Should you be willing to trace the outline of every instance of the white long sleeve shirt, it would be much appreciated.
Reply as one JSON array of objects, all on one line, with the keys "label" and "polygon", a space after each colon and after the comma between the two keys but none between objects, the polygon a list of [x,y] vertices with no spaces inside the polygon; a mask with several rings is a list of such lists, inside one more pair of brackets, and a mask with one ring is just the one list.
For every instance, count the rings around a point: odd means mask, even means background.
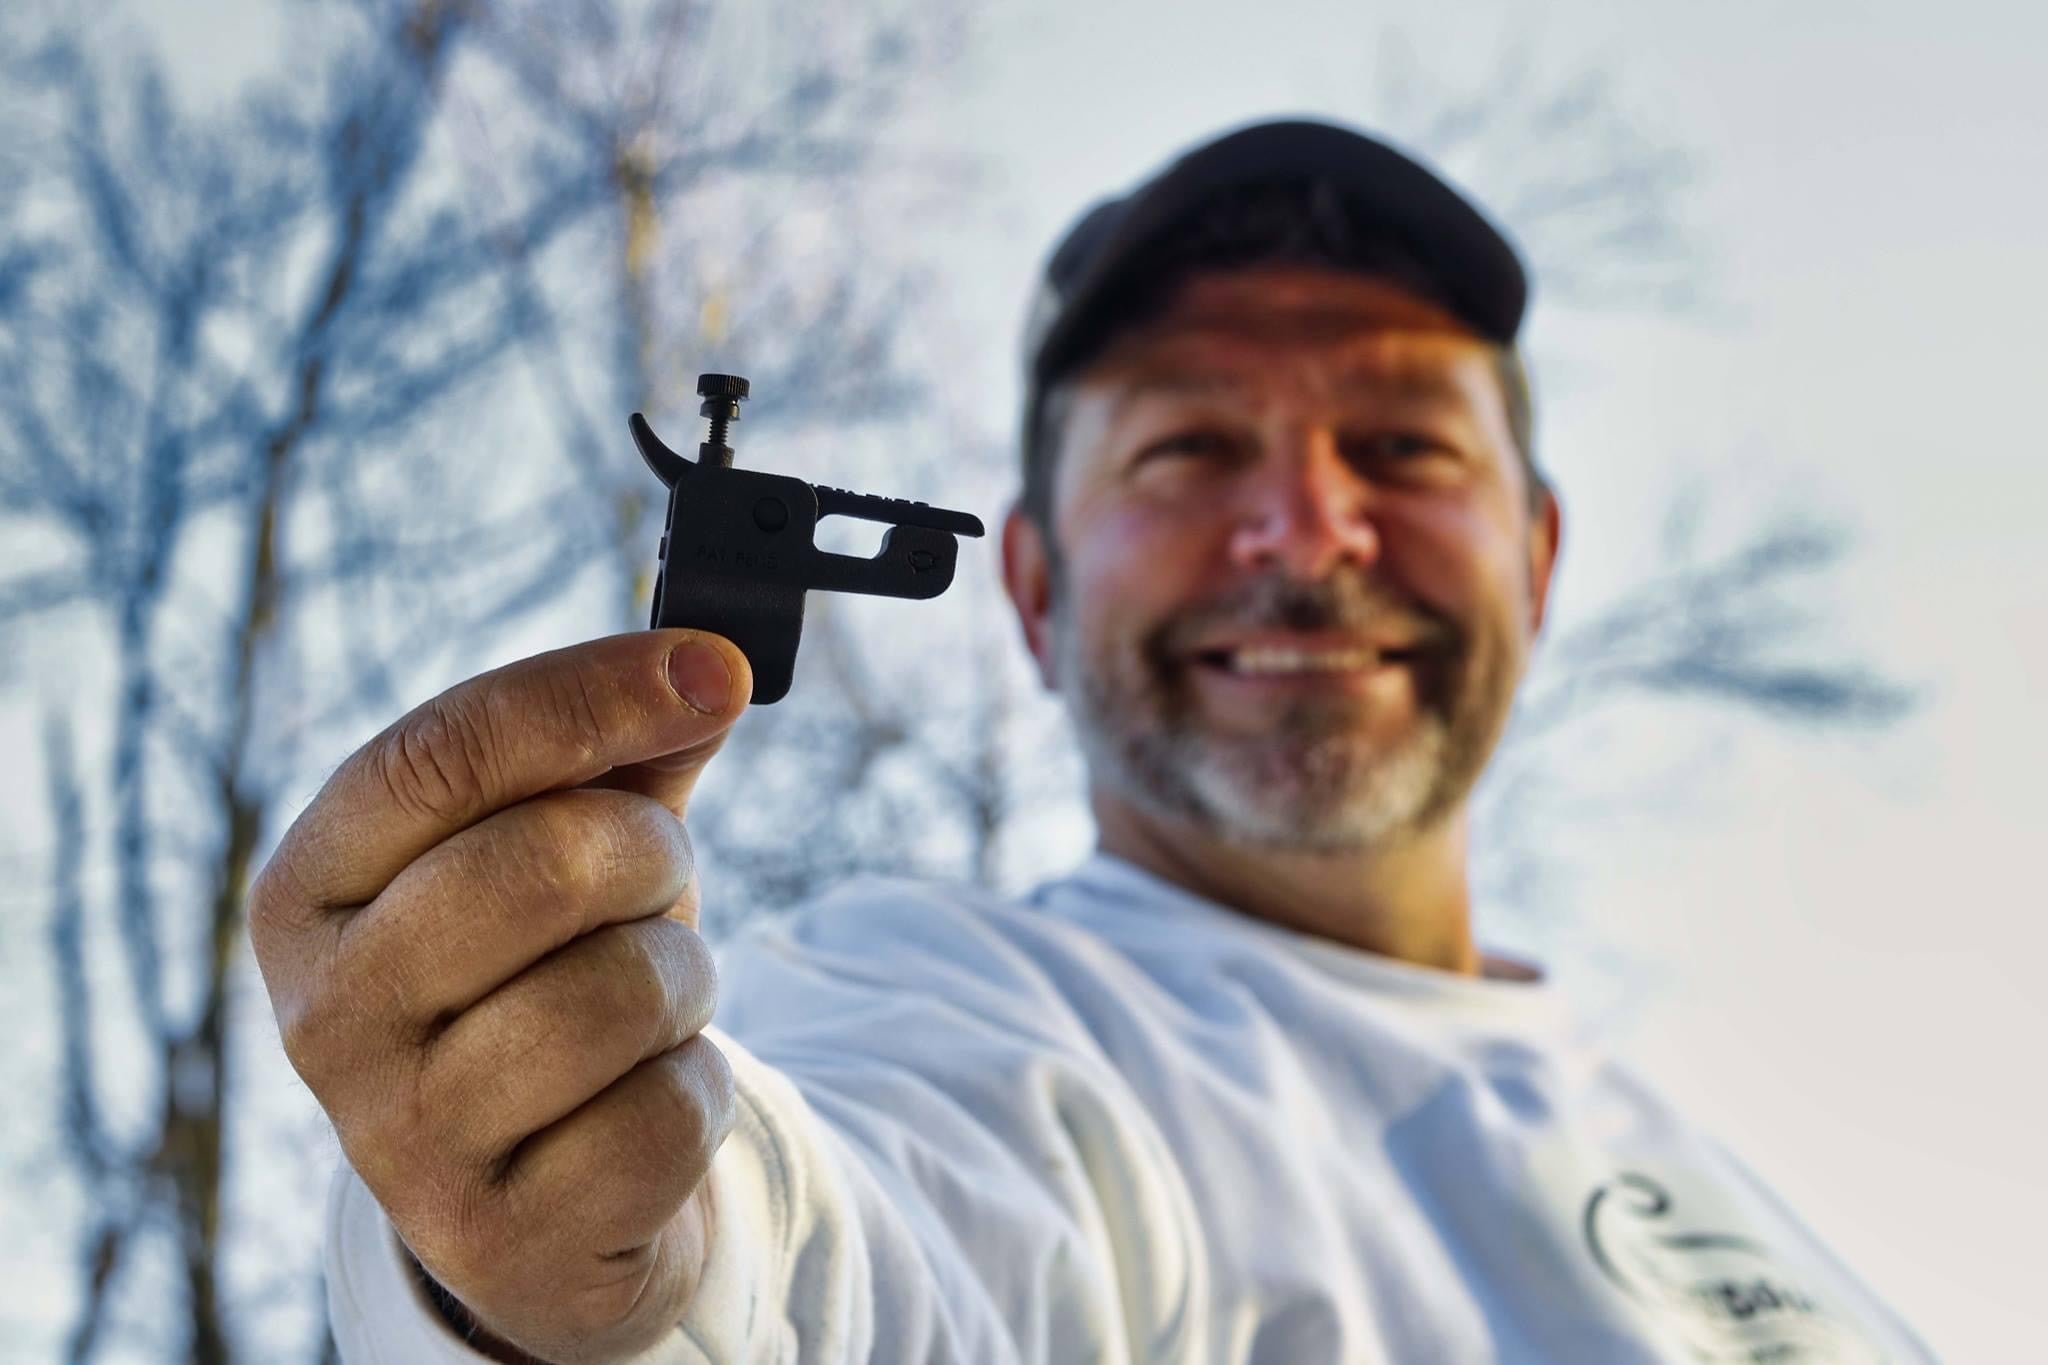
[{"label": "white long sleeve shirt", "polygon": [[[1278,928],[1208,902],[1101,854],[1019,902],[919,883],[863,882],[742,934],[722,950],[718,1041],[737,1077],[741,1116],[711,1170],[719,1219],[706,1278],[686,1319],[638,1365],[714,1362],[1016,1362],[1188,1362],[1195,1365],[1733,1362],[1828,1365],[1933,1361],[1929,1350],[1745,1170],[1585,1037],[1536,973],[1492,958],[1482,979],[1420,968]],[[332,1327],[350,1365],[482,1361],[447,1328],[412,1278],[401,1242],[364,1185],[344,1166],[330,1202],[326,1253]]]}]

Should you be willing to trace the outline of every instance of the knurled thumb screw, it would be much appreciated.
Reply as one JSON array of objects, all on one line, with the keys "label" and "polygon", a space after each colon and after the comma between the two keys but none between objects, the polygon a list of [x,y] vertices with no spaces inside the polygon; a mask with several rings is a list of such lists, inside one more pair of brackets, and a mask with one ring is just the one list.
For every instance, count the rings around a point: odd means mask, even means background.
[{"label": "knurled thumb screw", "polygon": [[700,457],[722,466],[731,465],[732,452],[726,441],[729,422],[739,421],[739,404],[749,396],[749,382],[744,377],[724,374],[699,374],[696,392],[705,400],[700,408],[700,414],[710,419],[709,437],[700,449]]}]

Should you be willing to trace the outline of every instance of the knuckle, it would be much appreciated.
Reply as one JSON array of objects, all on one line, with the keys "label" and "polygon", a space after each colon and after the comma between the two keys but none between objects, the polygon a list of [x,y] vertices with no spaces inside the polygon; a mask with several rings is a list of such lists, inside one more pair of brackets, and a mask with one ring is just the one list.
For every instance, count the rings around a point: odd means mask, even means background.
[{"label": "knuckle", "polygon": [[677,982],[682,1016],[681,1025],[687,1034],[694,1035],[709,1021],[715,1009],[718,993],[718,978],[714,957],[707,942],[697,931],[676,920],[665,918],[656,922],[664,926],[664,939],[671,956],[673,979]]},{"label": "knuckle", "polygon": [[694,913],[698,887],[694,849],[683,821],[658,802],[643,798],[646,808],[647,833],[638,856],[642,866],[651,873],[658,872],[661,879],[657,892],[658,903],[664,909],[681,903]]},{"label": "knuckle", "polygon": [[593,764],[606,751],[610,737],[607,707],[601,704],[604,683],[585,663],[573,662],[566,667],[546,673],[539,702],[545,710],[539,719],[557,734],[572,741]]},{"label": "knuckle", "polygon": [[444,696],[429,701],[395,725],[378,751],[377,772],[389,794],[406,812],[440,822],[464,822],[475,809],[479,794],[486,788],[494,763],[488,724],[475,707]]},{"label": "knuckle", "polygon": [[289,1062],[324,1105],[334,1104],[341,1082],[365,1071],[370,1031],[360,1011],[333,989],[314,989],[280,1005],[278,1015],[281,1045]]},{"label": "knuckle", "polygon": [[632,964],[615,976],[633,996],[619,1016],[646,1021],[649,1043],[643,1056],[652,1056],[677,1046],[701,1030],[711,1015],[716,993],[716,978],[709,951],[699,936],[686,925],[664,916],[634,922],[625,936]]},{"label": "knuckle", "polygon": [[536,870],[556,895],[580,902],[603,899],[619,888],[631,888],[635,895],[660,891],[664,902],[681,895],[691,876],[692,862],[688,842],[679,820],[656,801],[632,793],[599,788],[563,793],[545,803],[540,813],[538,856],[544,860]]},{"label": "knuckle", "polygon": [[491,1103],[489,1092],[473,1086],[452,1088],[421,1069],[386,1084],[359,1130],[361,1145],[374,1152],[389,1185],[404,1192],[409,1205],[421,1215],[457,1232],[473,1232],[501,1213],[504,1187],[499,1166],[500,1152],[478,1140],[479,1116]]},{"label": "knuckle", "polygon": [[298,885],[283,849],[274,854],[251,884],[244,904],[251,949],[274,1000],[289,989],[288,973],[283,965],[288,958],[279,940],[290,940],[305,926],[313,903]]},{"label": "knuckle", "polygon": [[473,1183],[480,1191],[500,1188],[513,1146],[529,1134],[508,1132],[502,1117],[508,1087],[516,1090],[517,1060],[486,1052],[468,1056],[439,1055],[431,1059],[416,1082],[400,1098],[394,1126],[422,1150],[441,1154],[469,1178],[443,1194],[447,1203],[459,1203]]},{"label": "knuckle", "polygon": [[698,873],[693,842],[684,821],[664,807],[659,807],[662,815],[667,817],[664,826],[671,836],[678,866],[678,874],[682,881],[682,894],[695,898],[699,890]]},{"label": "knuckle", "polygon": [[564,1300],[562,1312],[571,1338],[583,1341],[611,1334],[635,1317],[652,1285],[651,1276],[656,1268],[652,1243],[607,1259],[604,1276],[599,1282],[576,1289]]},{"label": "knuckle", "polygon": [[523,803],[518,820],[488,825],[492,833],[475,852],[484,865],[476,870],[481,875],[508,878],[519,887],[539,891],[542,904],[573,909],[599,880],[593,866],[593,844],[600,836],[584,803],[567,793]]},{"label": "knuckle", "polygon": [[706,1134],[710,1146],[716,1146],[731,1128],[735,1119],[737,1102],[736,1083],[729,1061],[721,1050],[708,1039],[699,1037],[691,1044],[701,1049],[704,1070],[707,1110],[712,1120]]},{"label": "knuckle", "polygon": [[613,960],[608,967],[611,1016],[653,1036],[665,1035],[676,1012],[674,972],[671,966],[672,953],[662,941],[657,921],[645,920],[615,927],[607,933],[609,954]]},{"label": "knuckle", "polygon": [[606,1167],[615,1172],[620,1186],[649,1193],[661,1191],[679,1204],[702,1178],[706,1158],[713,1146],[720,1117],[715,1097],[697,1075],[688,1052],[693,1042],[644,1061],[633,1074],[632,1100],[617,1116],[607,1142]]},{"label": "knuckle", "polygon": [[651,823],[646,817],[647,802],[628,793],[600,790],[575,793],[563,812],[571,828],[563,832],[572,845],[574,868],[584,890],[596,890],[615,882],[621,874],[632,870],[659,849]]},{"label": "knuckle", "polygon": [[253,936],[266,933],[278,923],[292,907],[295,899],[286,885],[288,878],[284,854],[280,851],[266,863],[251,884],[246,903],[246,913]]},{"label": "knuckle", "polygon": [[[464,830],[430,855],[437,861],[425,893],[441,899],[456,898],[471,912],[519,925],[520,933],[552,951],[621,922],[620,907],[656,909],[647,886],[659,859],[667,856],[661,834],[630,803],[655,804],[627,793],[574,789],[531,798]],[[412,957],[427,963],[446,948],[445,943],[424,944]],[[657,815],[673,822],[657,805]]]},{"label": "knuckle", "polygon": [[432,1205],[450,1219],[467,1226],[475,1226],[505,1193],[509,1151],[493,1137],[483,1118],[493,1107],[493,1091],[482,1084],[437,1087],[421,1084],[399,1130],[405,1134],[405,1150],[422,1163],[419,1175]]},{"label": "knuckle", "polygon": [[407,1238],[424,1261],[433,1260],[437,1279],[446,1284],[459,1284],[486,1292],[503,1277],[506,1212],[504,1201],[484,1172],[453,1164],[415,1169],[415,1185],[407,1202],[413,1216]]},{"label": "knuckle", "polygon": [[431,1136],[430,1111],[421,1101],[417,1074],[405,1062],[403,1052],[363,1021],[361,1012],[316,996],[280,1017],[286,1057],[327,1114],[350,1161],[374,1190],[405,1188],[417,1180],[411,1173],[426,1154],[440,1149],[421,1138]]},{"label": "knuckle", "polygon": [[723,1137],[729,1124],[734,1097],[732,1074],[723,1054],[708,1040],[698,1035],[663,1056],[658,1069],[664,1083],[660,1092],[667,1108],[675,1159],[694,1166],[700,1163]]},{"label": "knuckle", "polygon": [[317,1096],[323,1089],[328,1031],[317,1019],[318,1012],[311,1001],[301,998],[288,1003],[280,1002],[276,1010],[282,1049],[289,1063]]}]

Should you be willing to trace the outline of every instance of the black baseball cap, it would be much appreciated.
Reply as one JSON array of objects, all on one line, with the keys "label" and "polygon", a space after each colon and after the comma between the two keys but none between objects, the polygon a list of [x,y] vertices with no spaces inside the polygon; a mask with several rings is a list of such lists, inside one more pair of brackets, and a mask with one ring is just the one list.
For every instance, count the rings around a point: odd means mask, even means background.
[{"label": "black baseball cap", "polygon": [[1093,204],[1066,233],[1047,261],[1026,328],[1027,422],[1033,419],[1046,387],[1095,352],[1128,318],[1130,289],[1147,281],[1148,261],[1186,220],[1225,195],[1266,185],[1319,182],[1335,193],[1357,229],[1418,267],[1432,284],[1434,296],[1481,337],[1512,347],[1527,306],[1529,287],[1522,261],[1505,235],[1474,204],[1431,170],[1386,142],[1333,122],[1293,119],[1242,126],[1186,151],[1152,177],[1123,195]]}]

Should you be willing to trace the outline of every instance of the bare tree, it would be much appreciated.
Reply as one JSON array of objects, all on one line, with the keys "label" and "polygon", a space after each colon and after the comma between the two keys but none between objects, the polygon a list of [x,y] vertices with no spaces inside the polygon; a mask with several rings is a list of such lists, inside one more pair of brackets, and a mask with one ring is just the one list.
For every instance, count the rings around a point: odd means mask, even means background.
[{"label": "bare tree", "polygon": [[645,617],[658,488],[622,439],[624,414],[642,409],[660,426],[697,426],[694,377],[714,356],[743,361],[756,390],[747,417],[832,433],[915,410],[925,383],[897,366],[892,344],[927,283],[905,260],[883,260],[864,221],[890,192],[959,184],[966,168],[909,161],[885,141],[890,120],[931,69],[947,64],[964,39],[961,13],[943,0],[867,5],[858,17],[798,3],[743,6],[686,0],[638,4],[525,2],[494,5],[477,26],[478,79],[464,93],[457,131],[471,196],[487,203],[527,166],[586,167],[602,209],[590,233],[542,248],[510,238],[514,286],[544,323],[526,338],[527,357],[551,427],[576,458],[582,496],[608,508],[604,569],[621,629]]},{"label": "bare tree", "polygon": [[1694,160],[1684,149],[1658,137],[1618,94],[1611,73],[1575,62],[1558,64],[1528,35],[1509,40],[1477,80],[1461,85],[1422,68],[1400,33],[1388,33],[1377,47],[1368,96],[1376,123],[1396,131],[1406,143],[1472,186],[1527,252],[1540,295],[1577,310],[1683,312],[1711,295],[1711,269],[1691,230],[1687,193],[1695,176]]},{"label": "bare tree", "polygon": [[[744,45],[719,33],[735,5],[517,7],[366,0],[300,15],[313,66],[209,119],[184,115],[148,57],[66,27],[6,33],[11,123],[40,130],[0,189],[9,245],[0,263],[0,513],[29,552],[0,568],[0,621],[12,639],[86,637],[110,667],[69,678],[47,726],[52,933],[63,1090],[52,1147],[85,1194],[71,1360],[95,1359],[130,1334],[200,1362],[279,1353],[266,1320],[307,1316],[304,1221],[283,1235],[232,1186],[266,1177],[262,1137],[304,1125],[233,1094],[234,1078],[274,1048],[267,1010],[240,951],[243,895],[274,818],[315,770],[433,678],[473,668],[499,630],[575,586],[593,559],[627,583],[644,557],[644,480],[624,443],[581,418],[574,360],[593,336],[633,362],[593,406],[621,422],[625,403],[661,407],[653,312],[606,326],[607,307],[656,294],[649,231],[664,205],[724,200],[730,223],[764,232],[797,192],[854,156],[865,83],[913,74],[924,49],[885,30],[748,85],[757,107],[698,107],[689,69],[654,69],[613,109],[603,80],[578,93],[567,77],[642,50],[633,23],[663,36],[663,53],[709,71]],[[904,284],[834,251],[760,275],[780,295],[811,300],[809,329],[783,351],[789,387],[821,414],[915,399],[908,386],[831,387],[817,377],[859,373],[895,325]],[[462,119],[491,128],[488,186],[462,148]],[[535,412],[559,420],[546,441],[515,439]],[[168,1256],[178,1289],[165,1295],[143,1268]],[[122,965],[118,985],[93,968],[103,938]],[[591,308],[593,266],[624,282]],[[72,737],[105,732],[104,758]],[[110,1023],[139,1044],[109,1046]]]},{"label": "bare tree", "polygon": [[[1697,490],[1681,491],[1671,511],[1660,567],[1629,591],[1552,633],[1523,687],[1510,729],[1483,782],[1475,810],[1475,882],[1483,899],[1518,911],[1514,934],[1553,952],[1584,940],[1567,889],[1576,862],[1594,854],[1647,805],[1668,816],[1688,769],[1700,774],[1706,730],[1669,724],[1679,708],[1718,713],[1726,720],[1775,723],[1812,731],[1877,732],[1899,721],[1916,706],[1916,694],[1830,639],[1815,599],[1848,552],[1845,534],[1825,522],[1795,514],[1750,524],[1728,544],[1708,553],[1696,533],[1706,500]],[[1698,743],[1666,744],[1625,790],[1590,788],[1583,775],[1589,751],[1617,743],[1633,708],[1641,725],[1698,736]],[[1610,965],[1629,965],[1610,952]]]},{"label": "bare tree", "polygon": [[[94,1211],[84,1250],[87,1292],[67,1353],[87,1360],[101,1347],[107,1301],[140,1236],[167,1227],[182,1280],[193,1360],[226,1360],[230,1349],[218,1269],[231,970],[239,934],[239,904],[259,841],[276,735],[258,732],[263,666],[288,657],[277,626],[292,585],[283,552],[296,502],[325,474],[310,467],[320,449],[391,430],[472,379],[510,339],[502,317],[462,318],[474,254],[405,222],[425,121],[451,36],[448,14],[423,8],[397,30],[349,47],[318,102],[273,99],[230,138],[179,117],[155,68],[138,62],[117,99],[117,83],[79,43],[55,36],[20,66],[37,100],[23,113],[53,133],[15,210],[20,251],[0,409],[8,433],[0,475],[7,512],[57,535],[63,550],[49,566],[11,578],[0,606],[13,627],[69,606],[90,609],[109,626],[111,894],[130,1007],[145,1041],[153,1115],[126,1127],[110,1121],[87,1023],[98,1015],[80,947],[86,902],[75,874],[80,781],[61,742],[50,745],[61,839],[55,951],[66,1030],[65,1135]],[[413,324],[424,342],[402,353],[384,328]]]},{"label": "bare tree", "polygon": [[[546,375],[550,412],[617,534],[604,561],[617,629],[644,621],[659,488],[636,462],[619,463],[621,414],[645,409],[687,449],[697,428],[694,374],[705,369],[744,370],[754,388],[736,437],[742,459],[820,482],[982,502],[1003,476],[1003,443],[953,417],[898,345],[909,317],[932,323],[929,276],[899,244],[902,220],[931,221],[934,201],[972,188],[972,166],[904,159],[874,133],[897,114],[916,70],[946,63],[964,40],[959,11],[926,2],[872,7],[858,23],[820,10],[754,44],[734,34],[740,59],[709,61],[686,38],[709,20],[705,5],[651,5],[628,24],[600,6],[510,6],[497,12],[481,49],[499,64],[536,139],[583,163],[606,166],[613,224],[601,243],[607,281],[600,318],[578,320],[575,296],[531,345],[535,375]],[[946,734],[946,718],[982,714],[1000,693],[949,669],[945,685],[918,689],[907,706],[860,623],[876,616],[820,593],[809,604],[800,686],[784,704],[754,713],[736,732],[693,815],[693,835],[713,885],[705,923],[713,933],[764,907],[788,905],[859,871],[954,871],[953,860],[920,857],[903,801],[931,783],[979,809],[980,846],[992,851],[1001,823],[989,724]],[[738,197],[700,174],[708,163],[774,176],[781,192]],[[550,262],[524,255],[521,285],[537,298],[549,296]],[[480,132],[465,158],[480,184],[500,158]],[[955,602],[916,608],[919,629],[959,619]],[[826,280],[787,264],[823,255],[837,264]],[[745,795],[726,802],[715,794],[729,774],[745,773]],[[1005,642],[983,628],[968,653],[982,660]],[[535,41],[534,34],[576,28],[579,42]],[[597,371],[569,360],[576,350],[608,359]]]}]

